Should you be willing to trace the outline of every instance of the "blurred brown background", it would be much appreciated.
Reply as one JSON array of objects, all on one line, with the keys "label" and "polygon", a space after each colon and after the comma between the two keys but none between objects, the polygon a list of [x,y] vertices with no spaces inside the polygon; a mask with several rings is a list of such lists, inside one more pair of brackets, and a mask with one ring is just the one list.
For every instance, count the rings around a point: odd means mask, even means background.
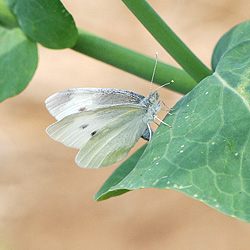
[{"label": "blurred brown background", "polygon": [[[54,51],[39,47],[40,59],[38,69],[32,81],[26,90],[18,96],[7,100],[0,105],[0,139],[1,143],[0,160],[0,249],[22,250],[113,249],[139,249],[198,250],[216,249],[221,250],[250,249],[250,224],[226,216],[203,204],[176,191],[151,189],[136,191],[102,202],[95,202],[93,197],[103,183],[114,170],[116,166],[95,170],[80,169],[73,161],[78,150],[71,149],[52,140],[45,132],[46,127],[54,121],[45,108],[44,101],[48,96],[63,89],[75,87],[109,87],[129,89],[145,95],[149,94],[149,83],[132,75],[70,50]],[[213,48],[220,37],[233,26],[249,18],[249,0],[150,0],[149,2],[168,24],[206,65],[210,66],[210,60]],[[153,57],[157,50],[160,60],[173,65],[177,65],[134,17],[121,1],[113,0],[98,0],[94,1],[80,0],[62,0],[75,19],[77,26],[105,38]],[[181,96],[165,89],[160,90],[161,99],[166,100],[168,106],[173,106]],[[135,149],[144,143],[140,142]]]}]

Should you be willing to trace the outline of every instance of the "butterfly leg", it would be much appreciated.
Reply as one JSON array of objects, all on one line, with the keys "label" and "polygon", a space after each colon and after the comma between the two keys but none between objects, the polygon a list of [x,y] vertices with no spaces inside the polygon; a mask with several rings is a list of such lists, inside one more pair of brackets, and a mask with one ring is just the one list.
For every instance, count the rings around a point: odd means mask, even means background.
[{"label": "butterfly leg", "polygon": [[151,140],[152,134],[151,128],[149,124],[147,122],[147,126],[149,130],[149,142]]},{"label": "butterfly leg", "polygon": [[[168,107],[163,100],[159,100],[159,103],[161,103],[169,110],[174,110],[176,109],[170,108]],[[166,112],[166,109],[161,105],[161,106]]]},{"label": "butterfly leg", "polygon": [[156,116],[154,118],[156,119],[165,125],[166,125],[171,128],[173,128],[171,126],[160,119]]},{"label": "butterfly leg", "polygon": [[154,122],[158,127],[159,125],[155,120]]}]

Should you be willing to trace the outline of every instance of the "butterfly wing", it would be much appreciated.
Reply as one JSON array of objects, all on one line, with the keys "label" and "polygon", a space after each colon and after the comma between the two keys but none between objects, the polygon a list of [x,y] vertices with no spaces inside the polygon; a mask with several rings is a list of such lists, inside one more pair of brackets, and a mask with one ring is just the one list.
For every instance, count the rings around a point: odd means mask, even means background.
[{"label": "butterfly wing", "polygon": [[108,166],[116,162],[121,161],[125,157],[126,157],[130,150],[136,143],[147,128],[147,124],[144,123],[142,119],[145,113],[145,109],[135,108],[131,109],[128,105],[127,112],[122,115],[118,116],[110,123],[97,132],[80,150],[76,157],[76,163],[80,166],[86,168],[98,168]]},{"label": "butterfly wing", "polygon": [[[107,107],[124,104],[138,104],[145,97],[141,95],[132,91],[125,90],[119,89],[97,88],[72,88],[64,90],[53,95],[46,99],[45,103],[48,110],[57,120],[61,120],[66,117],[70,115],[85,111],[95,110]],[[72,124],[70,132],[74,135],[70,141],[70,138],[61,138],[66,141],[63,143],[67,146],[78,148],[81,146],[80,139],[75,144],[73,139],[78,137],[80,131],[78,126],[80,122],[77,118],[78,116],[76,115],[65,121],[60,125],[56,125],[53,129],[59,129],[60,126],[65,126],[70,120],[74,119],[74,124]],[[142,136],[143,140],[144,139],[149,141],[150,135],[148,126]],[[58,131],[55,137],[62,136],[62,134],[59,135],[60,131]],[[54,133],[57,131],[52,131],[52,126],[48,131],[49,135],[50,134],[49,130]],[[100,129],[99,125],[95,129]],[[53,139],[61,141],[57,138]],[[65,132],[65,127],[63,129]],[[85,141],[88,139],[86,137]],[[95,121],[96,120],[98,122],[96,117]]]},{"label": "butterfly wing", "polygon": [[95,110],[101,108],[109,107],[114,105],[127,104],[138,104],[145,97],[141,95],[132,91],[118,89],[98,88],[72,88],[57,93],[49,97],[45,102],[47,109],[58,121],[69,115],[84,111]]},{"label": "butterfly wing", "polygon": [[59,121],[58,121],[47,128],[47,132],[53,139],[62,143],[67,146],[75,148],[80,149],[99,131],[104,127],[109,125],[115,120],[120,117],[124,115],[128,112],[136,108],[140,110],[144,106],[136,105],[137,106],[129,105],[122,105],[104,108],[93,111],[87,111],[74,114],[68,116]]}]

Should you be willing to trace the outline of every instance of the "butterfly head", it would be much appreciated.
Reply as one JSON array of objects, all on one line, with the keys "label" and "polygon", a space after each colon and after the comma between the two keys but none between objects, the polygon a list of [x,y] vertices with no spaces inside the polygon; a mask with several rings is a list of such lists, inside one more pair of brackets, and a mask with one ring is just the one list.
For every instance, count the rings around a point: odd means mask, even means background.
[{"label": "butterfly head", "polygon": [[158,104],[157,103],[157,102],[159,98],[159,95],[157,91],[153,91],[155,92],[151,92],[148,96],[143,99],[141,103],[146,106],[149,107],[153,107]]},{"label": "butterfly head", "polygon": [[159,93],[156,91],[152,92],[151,92],[148,97],[148,102],[149,104],[153,104],[157,102],[159,98]]},{"label": "butterfly head", "polygon": [[142,100],[141,104],[145,106],[145,109],[146,113],[143,120],[144,120],[144,122],[148,124],[149,123],[153,122],[157,113],[161,108],[160,106],[160,102],[158,101],[159,97],[159,95],[157,91],[153,91],[155,92],[152,92],[146,97]]}]

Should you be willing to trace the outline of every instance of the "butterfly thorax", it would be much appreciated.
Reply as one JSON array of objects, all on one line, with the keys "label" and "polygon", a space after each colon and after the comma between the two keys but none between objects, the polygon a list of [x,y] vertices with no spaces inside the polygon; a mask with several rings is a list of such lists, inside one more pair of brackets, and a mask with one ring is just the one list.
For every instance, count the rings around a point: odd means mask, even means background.
[{"label": "butterfly thorax", "polygon": [[146,97],[141,101],[141,104],[145,106],[145,111],[146,113],[143,119],[146,124],[153,122],[157,113],[160,109],[160,102],[158,102],[159,96],[158,92],[154,91],[155,92],[152,92]]}]

